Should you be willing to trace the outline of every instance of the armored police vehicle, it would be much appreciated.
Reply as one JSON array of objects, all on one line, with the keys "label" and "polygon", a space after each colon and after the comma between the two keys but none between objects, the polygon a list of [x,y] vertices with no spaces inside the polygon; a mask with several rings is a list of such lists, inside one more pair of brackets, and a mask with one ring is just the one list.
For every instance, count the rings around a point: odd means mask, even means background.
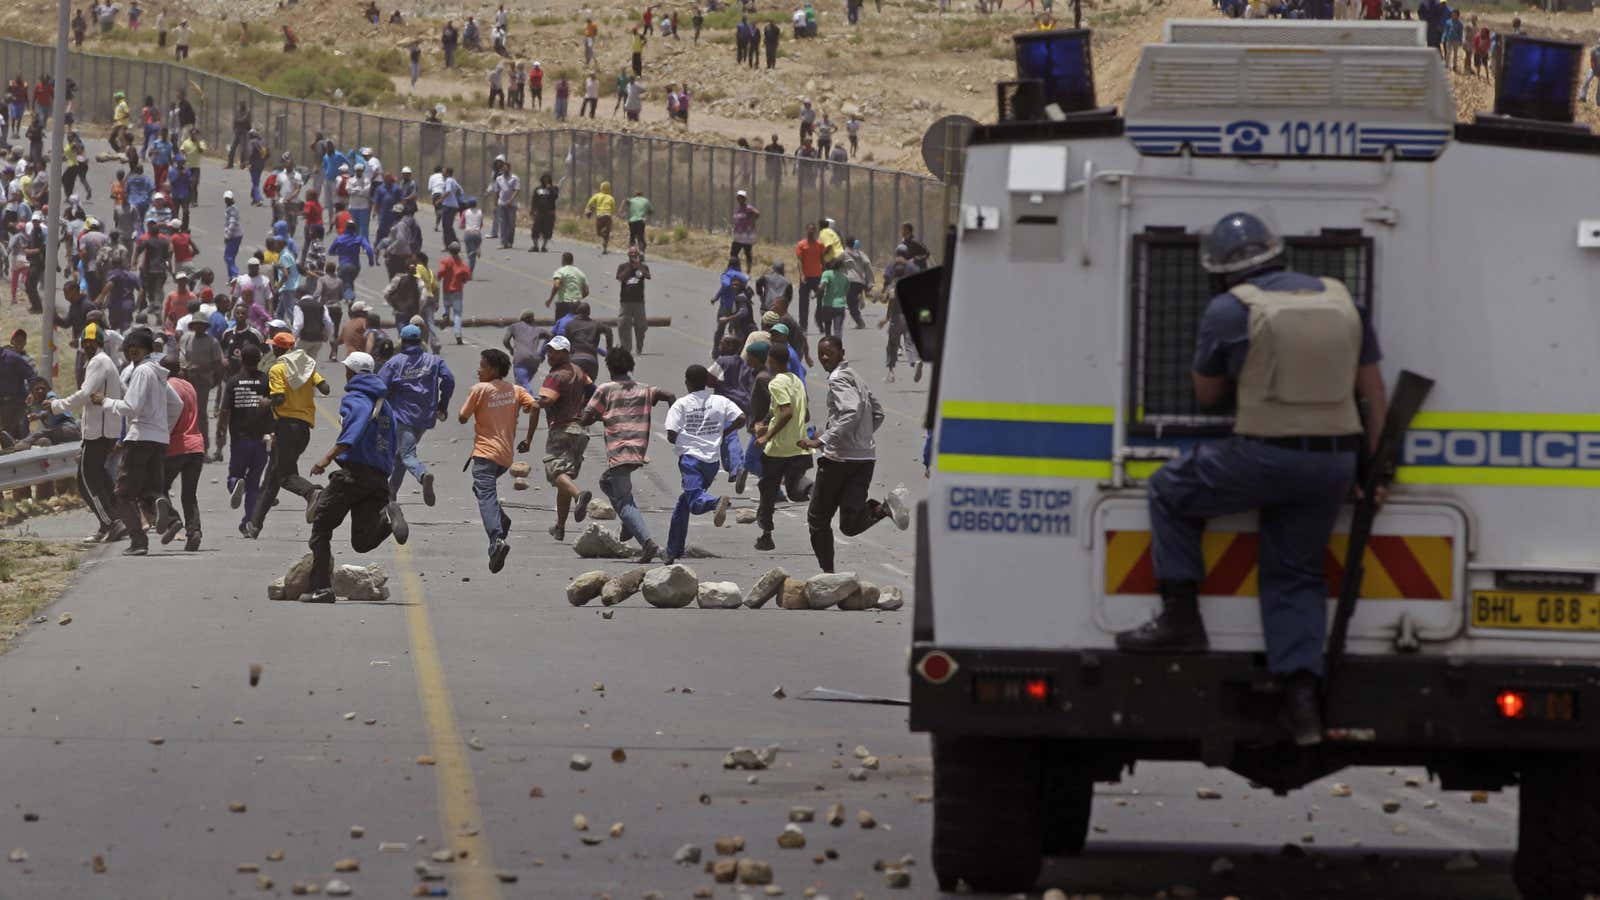
[{"label": "armored police vehicle", "polygon": [[[1575,898],[1600,888],[1600,411],[1595,402],[1600,339],[1600,138],[1571,122],[1581,46],[1508,35],[1499,65],[1495,111],[1458,124],[1445,70],[1415,22],[1168,22],[1163,43],[1145,47],[1123,109],[1096,108],[1086,31],[1018,35],[1019,81],[1001,85],[1001,121],[973,130],[945,265],[901,289],[917,340],[940,361],[930,403],[933,455],[929,498],[920,511],[911,672],[911,726],[932,735],[935,781],[934,863],[942,887],[1024,891],[1035,881],[1043,856],[1076,853],[1086,841],[1094,782],[1114,782],[1138,760],[1200,760],[1284,792],[1348,766],[1424,765],[1448,791],[1521,789],[1516,882],[1526,898]],[[1323,559],[1332,619],[1348,568],[1362,572],[1339,673],[1326,684],[1321,743],[1296,747],[1276,717],[1280,687],[1267,671],[1257,593],[1258,521],[1250,514],[1207,522],[1200,607],[1211,645],[1204,654],[1120,654],[1113,636],[1147,620],[1158,603],[1145,479],[1189,444],[1229,434],[1230,414],[1197,406],[1191,382],[1198,319],[1214,291],[1199,259],[1205,229],[1233,210],[1249,211],[1278,228],[1289,269],[1339,280],[1371,316],[1389,386],[1405,368],[1434,380],[1427,402],[1401,433],[1392,489],[1358,558],[1348,555],[1351,511],[1344,511]]]}]

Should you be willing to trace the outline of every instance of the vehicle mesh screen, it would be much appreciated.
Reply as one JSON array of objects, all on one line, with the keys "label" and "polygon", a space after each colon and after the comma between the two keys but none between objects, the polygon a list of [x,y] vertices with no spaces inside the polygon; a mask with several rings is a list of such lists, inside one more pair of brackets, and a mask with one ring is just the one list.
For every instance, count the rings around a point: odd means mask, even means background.
[{"label": "vehicle mesh screen", "polygon": [[[1208,276],[1199,263],[1199,237],[1192,234],[1156,232],[1135,236],[1132,294],[1134,330],[1132,397],[1134,413],[1130,424],[1136,432],[1173,431],[1192,433],[1225,431],[1232,423],[1231,409],[1212,409],[1202,413],[1194,398],[1191,373],[1198,322],[1212,294]],[[1371,240],[1355,233],[1329,233],[1318,236],[1286,238],[1286,262],[1295,271],[1342,280],[1358,305],[1371,304]]]}]

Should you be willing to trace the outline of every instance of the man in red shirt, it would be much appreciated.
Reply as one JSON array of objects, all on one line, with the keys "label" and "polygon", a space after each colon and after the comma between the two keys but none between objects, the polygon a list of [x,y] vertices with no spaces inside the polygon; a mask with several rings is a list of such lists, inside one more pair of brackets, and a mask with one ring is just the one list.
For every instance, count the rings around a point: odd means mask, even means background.
[{"label": "man in red shirt", "polygon": [[178,320],[189,313],[189,302],[198,300],[197,296],[190,290],[190,279],[188,273],[180,271],[176,277],[176,289],[168,294],[164,301],[162,313],[164,330],[169,337],[175,333]]},{"label": "man in red shirt", "polygon": [[535,60],[528,72],[528,84],[530,96],[530,109],[542,109],[542,87],[544,76],[540,61]]},{"label": "man in red shirt", "polygon": [[319,201],[319,192],[314,189],[307,192],[302,208],[302,212],[305,223],[305,240],[307,245],[316,240],[321,240],[325,235],[323,220],[325,211]]},{"label": "man in red shirt", "polygon": [[169,226],[174,230],[169,239],[175,268],[181,267],[196,257],[198,253],[198,249],[193,240],[191,233],[179,223],[174,223]]},{"label": "man in red shirt", "polygon": [[820,307],[820,281],[823,270],[824,245],[818,241],[818,232],[815,224],[807,224],[804,238],[796,244],[795,254],[800,264],[802,280],[799,292],[799,323],[802,331],[807,330],[810,298],[817,295]]},{"label": "man in red shirt", "polygon": [[181,368],[177,352],[169,352],[162,361],[170,374],[166,382],[182,401],[182,409],[171,429],[164,462],[164,495],[169,495],[173,483],[181,476],[181,500],[183,515],[181,519],[174,517],[161,534],[161,542],[168,545],[181,530],[186,532],[185,550],[192,552],[199,549],[201,540],[201,525],[197,489],[204,462],[205,439],[200,428],[198,398],[194,387],[180,375]]},{"label": "man in red shirt", "polygon": [[463,345],[462,324],[464,301],[464,284],[471,280],[470,266],[460,257],[461,247],[459,242],[452,241],[447,247],[447,255],[441,259],[436,275],[440,283],[444,307],[452,319],[456,345]]},{"label": "man in red shirt", "polygon": [[1382,18],[1382,0],[1361,0],[1362,10],[1362,18],[1368,20],[1377,20]]},{"label": "man in red shirt", "polygon": [[354,220],[353,216],[349,211],[344,200],[335,201],[334,235],[341,235],[345,233],[346,225]]}]

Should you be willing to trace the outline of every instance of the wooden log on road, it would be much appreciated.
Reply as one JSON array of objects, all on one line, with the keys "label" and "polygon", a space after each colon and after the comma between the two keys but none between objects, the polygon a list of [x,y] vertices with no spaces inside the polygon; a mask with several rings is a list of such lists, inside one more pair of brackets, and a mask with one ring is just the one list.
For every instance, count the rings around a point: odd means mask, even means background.
[{"label": "wooden log on road", "polygon": [[[508,327],[521,319],[515,317],[463,317],[463,327],[482,327],[501,328]],[[650,327],[670,327],[672,323],[672,316],[648,316],[645,323]],[[546,317],[536,317],[533,324],[540,327],[552,327],[555,323],[555,319]],[[596,321],[611,327],[618,326],[618,319],[614,317],[597,317]],[[439,319],[436,323],[439,328],[451,327],[451,321],[447,319]]]}]

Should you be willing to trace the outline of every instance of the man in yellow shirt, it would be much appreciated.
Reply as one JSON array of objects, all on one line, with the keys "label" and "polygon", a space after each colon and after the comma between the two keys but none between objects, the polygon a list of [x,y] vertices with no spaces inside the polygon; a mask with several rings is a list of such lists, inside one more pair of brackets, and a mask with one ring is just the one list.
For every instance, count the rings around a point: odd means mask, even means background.
[{"label": "man in yellow shirt", "polygon": [[266,478],[249,522],[243,528],[244,535],[253,540],[259,536],[267,513],[275,503],[279,490],[284,488],[306,500],[306,521],[311,522],[322,489],[298,474],[298,461],[308,445],[316,414],[314,390],[328,396],[331,389],[317,372],[315,360],[303,350],[296,349],[294,334],[281,331],[271,339],[276,358],[268,372],[267,384],[274,417],[274,425]]},{"label": "man in yellow shirt", "polygon": [[818,222],[818,242],[823,245],[822,261],[825,268],[832,268],[843,259],[843,242],[834,227],[834,220],[830,218],[824,218]]},{"label": "man in yellow shirt", "polygon": [[114,150],[120,150],[121,146],[118,140],[120,130],[121,136],[126,136],[131,120],[130,109],[123,91],[116,91],[113,96],[115,102],[113,114],[113,127],[111,137],[111,143]]},{"label": "man in yellow shirt", "polygon": [[420,316],[423,321],[421,325],[426,340],[433,353],[437,354],[441,348],[441,343],[437,337],[435,316],[437,312],[440,298],[439,283],[429,266],[429,259],[426,253],[419,251],[414,255],[414,275],[417,281],[421,298]]},{"label": "man in yellow shirt", "polygon": [[616,199],[611,193],[611,182],[602,181],[597,192],[589,198],[585,208],[585,215],[595,217],[596,233],[601,243],[601,255],[607,254],[611,230],[612,217],[616,206]]},{"label": "man in yellow shirt", "polygon": [[774,511],[779,492],[787,480],[792,482],[811,464],[810,453],[799,444],[805,435],[808,416],[806,392],[802,381],[789,370],[789,350],[786,342],[774,342],[767,353],[767,370],[772,375],[767,387],[771,403],[768,421],[755,425],[755,443],[761,456],[757,521],[762,533],[754,545],[757,550],[772,551],[775,547],[772,537]]}]

